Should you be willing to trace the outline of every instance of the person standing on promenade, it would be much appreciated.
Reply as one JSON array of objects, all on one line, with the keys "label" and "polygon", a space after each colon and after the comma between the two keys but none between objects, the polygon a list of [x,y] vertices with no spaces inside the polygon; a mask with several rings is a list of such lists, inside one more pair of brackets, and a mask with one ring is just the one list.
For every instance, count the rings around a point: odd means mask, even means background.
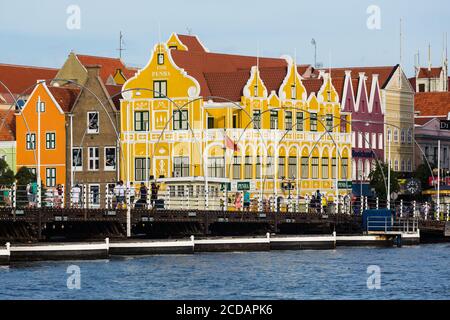
[{"label": "person standing on promenade", "polygon": [[248,191],[244,191],[244,211],[249,212],[250,208],[250,193]]},{"label": "person standing on promenade", "polygon": [[75,208],[79,208],[79,204],[80,200],[81,189],[78,184],[76,184],[72,187],[71,192],[71,198],[72,206]]},{"label": "person standing on promenade", "polygon": [[132,209],[134,207],[136,191],[134,186],[133,182],[130,182],[129,192],[130,200],[130,205]]},{"label": "person standing on promenade", "polygon": [[143,181],[141,184],[139,191],[139,199],[138,204],[139,208],[146,208],[147,205],[148,189]]},{"label": "person standing on promenade", "polygon": [[237,192],[235,198],[235,209],[238,211],[240,211],[242,207],[242,201],[241,203],[242,196],[240,192]]},{"label": "person standing on promenade", "polygon": [[159,186],[154,182],[152,182],[151,187],[151,202],[152,208],[155,208],[157,200],[158,200],[158,193],[160,186]]},{"label": "person standing on promenade", "polygon": [[116,209],[123,209],[124,206],[126,189],[124,185],[123,186],[123,181],[120,180],[116,186],[114,191],[116,198]]}]

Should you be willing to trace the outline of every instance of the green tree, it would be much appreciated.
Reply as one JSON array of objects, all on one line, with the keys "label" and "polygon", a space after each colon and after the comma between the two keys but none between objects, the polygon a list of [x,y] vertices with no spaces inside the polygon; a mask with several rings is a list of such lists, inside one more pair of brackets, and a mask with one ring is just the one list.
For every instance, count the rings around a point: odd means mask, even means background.
[{"label": "green tree", "polygon": [[0,159],[0,185],[8,185],[8,186],[13,184],[15,180],[14,173],[9,167],[8,163],[3,159]]},{"label": "green tree", "polygon": [[[387,197],[387,189],[386,191],[388,176],[388,164],[381,164],[380,166],[376,166],[376,169],[370,173],[369,178],[371,187],[375,189],[376,193],[379,198],[386,199]],[[391,182],[390,189],[391,193],[395,192],[399,192],[400,186],[398,180],[398,174],[391,169]],[[384,177],[382,176],[384,172]]]},{"label": "green tree", "polygon": [[[423,190],[429,188],[429,178],[433,176],[432,171],[431,173],[430,168],[428,165],[425,160],[424,160],[422,164],[420,164],[414,172],[413,175],[414,178],[421,181],[422,189]],[[437,168],[436,164],[431,163],[430,162],[431,170],[433,170]]]},{"label": "green tree", "polygon": [[33,182],[31,181],[36,181],[36,175],[32,173],[30,169],[26,167],[21,167],[16,174],[15,179],[16,177],[17,185],[17,206],[20,207],[26,207],[28,204],[27,193],[26,188],[27,184]]},{"label": "green tree", "polygon": [[24,166],[19,169],[15,176],[17,183],[18,186],[25,186],[29,183],[36,180],[36,175],[32,173],[30,169]]}]

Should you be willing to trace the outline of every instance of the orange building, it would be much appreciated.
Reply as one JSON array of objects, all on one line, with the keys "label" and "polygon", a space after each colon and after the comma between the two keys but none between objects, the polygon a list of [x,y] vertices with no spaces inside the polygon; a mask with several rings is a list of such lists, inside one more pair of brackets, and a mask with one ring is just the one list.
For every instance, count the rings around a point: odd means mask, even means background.
[{"label": "orange building", "polygon": [[64,184],[66,177],[66,113],[70,112],[79,94],[78,89],[47,86],[46,82],[38,82],[26,103],[21,112],[16,114],[17,165],[17,170],[24,166],[29,167],[36,175],[39,166],[40,179],[45,187],[54,187],[58,184]]}]

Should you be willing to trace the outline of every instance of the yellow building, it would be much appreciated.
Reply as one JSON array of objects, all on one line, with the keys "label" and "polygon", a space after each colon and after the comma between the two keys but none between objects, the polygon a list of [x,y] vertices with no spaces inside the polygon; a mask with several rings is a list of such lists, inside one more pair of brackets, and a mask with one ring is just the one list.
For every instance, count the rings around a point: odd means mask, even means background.
[{"label": "yellow building", "polygon": [[329,75],[324,73],[319,79],[305,80],[301,76],[310,69],[305,66],[298,66],[293,59],[287,56],[277,59],[210,53],[200,42],[197,37],[172,34],[167,44],[156,45],[148,64],[123,86],[123,99],[121,103],[121,147],[122,151],[121,176],[124,181],[136,184],[157,179],[164,191],[168,185],[172,196],[195,198],[204,195],[204,189],[209,190],[208,198],[213,199],[219,195],[222,186],[232,192],[248,189],[253,197],[278,195],[285,197],[289,194],[294,197],[314,193],[317,189],[331,197],[336,194],[336,182],[341,186],[340,192],[347,194],[351,188],[350,164],[351,160],[351,116],[341,111],[338,94],[332,84]]}]

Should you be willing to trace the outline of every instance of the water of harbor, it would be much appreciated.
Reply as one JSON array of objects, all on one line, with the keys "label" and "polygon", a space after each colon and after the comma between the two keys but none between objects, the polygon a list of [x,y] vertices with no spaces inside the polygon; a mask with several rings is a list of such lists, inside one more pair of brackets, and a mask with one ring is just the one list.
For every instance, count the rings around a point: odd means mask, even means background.
[{"label": "water of harbor", "polygon": [[[181,255],[166,255],[139,257],[120,257],[96,261],[44,262],[22,263],[0,268],[0,299],[144,299],[148,300],[203,299],[342,299],[450,299],[450,244],[432,244],[412,247],[392,248],[340,248],[328,251],[293,251],[242,253],[224,253]],[[373,277],[368,283],[368,278],[375,274],[367,272],[369,266],[378,266],[381,273],[379,290],[374,287]],[[77,273],[67,273],[69,266],[79,267],[80,275],[79,282],[69,279],[69,287],[79,284],[81,289],[69,289],[67,279]]]}]

